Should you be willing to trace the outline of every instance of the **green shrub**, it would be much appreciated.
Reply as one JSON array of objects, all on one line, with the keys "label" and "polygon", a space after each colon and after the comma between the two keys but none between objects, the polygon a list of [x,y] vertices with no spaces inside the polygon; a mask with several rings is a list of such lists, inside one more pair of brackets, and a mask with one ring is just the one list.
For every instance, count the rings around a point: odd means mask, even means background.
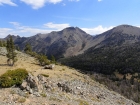
[{"label": "green shrub", "polygon": [[7,72],[0,76],[0,86],[6,88],[6,87],[10,87],[14,85],[18,86],[21,85],[22,81],[27,77],[28,73],[25,69],[17,69],[15,70],[8,70]]},{"label": "green shrub", "polygon": [[88,102],[87,102],[83,100],[79,100],[80,104],[79,102],[79,105],[89,105]]}]

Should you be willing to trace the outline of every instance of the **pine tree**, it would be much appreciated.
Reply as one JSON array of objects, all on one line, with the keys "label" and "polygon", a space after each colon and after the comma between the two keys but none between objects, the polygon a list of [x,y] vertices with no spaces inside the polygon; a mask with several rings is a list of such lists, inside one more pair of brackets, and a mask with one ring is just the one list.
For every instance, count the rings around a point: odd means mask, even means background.
[{"label": "pine tree", "polygon": [[7,58],[8,58],[7,62],[9,66],[13,66],[17,59],[16,58],[15,48],[14,43],[11,35],[10,38],[11,39],[7,39],[7,43],[6,47],[7,51]]},{"label": "pine tree", "polygon": [[32,48],[30,44],[28,43],[26,43],[24,51],[27,53],[30,52],[32,52]]},{"label": "pine tree", "polygon": [[56,61],[55,58],[52,54],[51,57],[51,63],[54,63],[55,65]]}]

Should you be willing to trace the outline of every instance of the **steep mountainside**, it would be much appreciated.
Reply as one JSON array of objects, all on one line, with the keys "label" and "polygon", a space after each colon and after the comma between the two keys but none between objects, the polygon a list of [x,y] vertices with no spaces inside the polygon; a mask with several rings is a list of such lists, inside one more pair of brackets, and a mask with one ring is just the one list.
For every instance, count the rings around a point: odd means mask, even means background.
[{"label": "steep mountainside", "polygon": [[0,105],[138,105],[140,104],[134,102],[134,101],[128,99],[115,92],[108,90],[108,88],[92,79],[87,75],[81,73],[77,70],[64,66],[59,65],[55,65],[54,69],[53,70],[47,69],[45,69],[39,65],[36,59],[24,53],[20,52],[17,51],[17,58],[18,60],[13,67],[7,65],[6,48],[2,47],[0,47],[0,75],[4,73],[9,70],[13,70],[19,68],[25,68],[29,73],[29,74],[28,78],[24,81],[23,82],[21,86],[14,86],[10,88],[1,88],[0,91]]},{"label": "steep mountainside", "polygon": [[103,74],[104,75],[100,78],[95,76],[94,78],[95,78],[105,84],[111,89],[118,92],[123,95],[138,102],[140,102],[140,96],[139,98],[140,90],[140,28],[135,27],[126,25],[122,25],[114,28],[102,34],[95,37],[94,36],[94,40],[100,40],[99,43],[94,46],[90,48],[84,53],[80,55],[60,60],[63,64],[79,69],[83,72],[86,73],[94,74],[95,72]]},{"label": "steep mountainside", "polygon": [[128,25],[122,25],[118,26],[110,30],[99,35],[95,37],[94,36],[94,40],[100,40],[99,42],[101,43],[96,44],[96,49],[97,47],[106,46],[110,46],[108,45],[113,46],[119,46],[126,45],[130,45],[132,44],[140,41],[140,28]]}]

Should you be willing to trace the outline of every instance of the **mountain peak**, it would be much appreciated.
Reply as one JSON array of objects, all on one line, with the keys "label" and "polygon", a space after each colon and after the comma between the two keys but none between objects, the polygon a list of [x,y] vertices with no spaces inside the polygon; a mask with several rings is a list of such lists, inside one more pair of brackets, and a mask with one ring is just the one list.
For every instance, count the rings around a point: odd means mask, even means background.
[{"label": "mountain peak", "polygon": [[119,33],[131,35],[140,36],[140,28],[135,26],[127,25],[120,25],[116,27],[111,30],[113,34],[114,33],[119,32]]}]

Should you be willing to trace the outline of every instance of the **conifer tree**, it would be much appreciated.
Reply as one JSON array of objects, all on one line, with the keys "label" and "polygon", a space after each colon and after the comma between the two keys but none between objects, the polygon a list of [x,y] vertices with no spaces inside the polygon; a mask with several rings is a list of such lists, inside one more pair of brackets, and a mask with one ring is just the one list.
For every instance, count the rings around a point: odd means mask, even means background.
[{"label": "conifer tree", "polygon": [[14,43],[11,35],[9,39],[7,39],[7,43],[6,47],[7,51],[7,58],[8,58],[7,62],[9,66],[13,66],[17,59],[16,58],[15,48]]},{"label": "conifer tree", "polygon": [[55,57],[52,55],[51,56],[51,63],[56,63]]},{"label": "conifer tree", "polygon": [[30,44],[28,43],[26,43],[24,51],[27,53],[30,52],[32,52],[32,48]]}]

